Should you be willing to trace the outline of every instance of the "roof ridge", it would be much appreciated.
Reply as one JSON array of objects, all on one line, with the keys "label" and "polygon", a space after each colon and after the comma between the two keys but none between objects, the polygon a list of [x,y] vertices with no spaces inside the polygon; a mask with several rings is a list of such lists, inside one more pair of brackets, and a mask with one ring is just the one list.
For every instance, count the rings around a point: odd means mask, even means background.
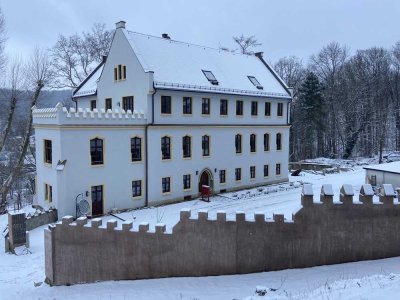
[{"label": "roof ridge", "polygon": [[154,38],[167,42],[173,42],[173,43],[185,45],[192,46],[205,49],[217,51],[221,53],[225,53],[227,54],[243,56],[248,57],[256,57],[254,53],[250,54],[242,53],[238,52],[238,53],[225,50],[222,49],[209,46],[205,46],[203,45],[186,42],[176,40],[172,39],[168,39],[161,37],[153,35],[127,30],[126,31],[130,34],[135,34],[152,38]]}]

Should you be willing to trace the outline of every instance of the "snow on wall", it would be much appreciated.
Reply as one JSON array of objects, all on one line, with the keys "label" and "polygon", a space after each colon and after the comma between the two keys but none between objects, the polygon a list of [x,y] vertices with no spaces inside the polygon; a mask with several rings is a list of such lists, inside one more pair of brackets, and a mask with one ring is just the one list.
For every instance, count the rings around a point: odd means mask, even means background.
[{"label": "snow on wall", "polygon": [[176,276],[204,276],[228,274],[238,274],[294,268],[312,267],[312,266],[390,257],[400,255],[400,204],[394,202],[394,197],[381,196],[379,204],[372,202],[372,196],[360,194],[360,202],[356,201],[337,203],[328,201],[314,202],[313,197],[302,193],[303,207],[293,216],[293,220],[285,220],[283,215],[274,215],[273,221],[267,221],[263,214],[256,214],[248,220],[243,212],[237,212],[234,219],[228,219],[224,212],[218,212],[216,218],[210,218],[206,210],[194,215],[187,208],[181,211],[180,220],[169,233],[164,224],[157,224],[155,230],[149,231],[148,223],[141,223],[138,230],[133,230],[131,221],[120,224],[115,220],[109,221],[104,225],[100,219],[93,219],[90,224],[86,218],[79,218],[74,222],[73,217],[64,217],[61,222],[45,230],[45,243],[46,281],[53,285],[64,285],[105,280],[112,280],[167,277]]}]

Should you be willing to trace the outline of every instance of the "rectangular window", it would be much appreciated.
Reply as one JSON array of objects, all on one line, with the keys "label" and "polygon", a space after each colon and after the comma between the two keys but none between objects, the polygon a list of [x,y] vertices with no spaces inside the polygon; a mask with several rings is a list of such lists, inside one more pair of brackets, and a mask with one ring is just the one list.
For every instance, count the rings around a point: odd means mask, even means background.
[{"label": "rectangular window", "polygon": [[142,195],[142,187],[141,180],[134,180],[136,181],[132,181],[132,197],[138,197]]},{"label": "rectangular window", "polygon": [[124,64],[123,69],[123,74],[122,75],[123,79],[126,79],[126,67]]},{"label": "rectangular window", "polygon": [[276,150],[278,151],[282,150],[282,137],[281,133],[277,133],[276,136]]},{"label": "rectangular window", "polygon": [[192,98],[190,97],[183,97],[183,114],[192,114]]},{"label": "rectangular window", "polygon": [[254,86],[258,89],[262,90],[263,88],[263,87],[259,82],[254,76],[248,76],[249,79]]},{"label": "rectangular window", "polygon": [[161,96],[161,114],[171,114],[171,96]]},{"label": "rectangular window", "polygon": [[253,116],[257,116],[258,114],[258,102],[256,101],[252,101],[251,104],[251,115]]},{"label": "rectangular window", "polygon": [[184,136],[182,139],[182,143],[183,157],[186,158],[190,158],[191,156],[191,137],[189,136]]},{"label": "rectangular window", "polygon": [[52,164],[52,141],[50,140],[44,140],[44,162],[50,164]]},{"label": "rectangular window", "polygon": [[123,110],[127,111],[130,110],[132,112],[134,112],[134,97],[132,96],[122,97],[123,103]]},{"label": "rectangular window", "polygon": [[94,108],[95,110],[97,106],[96,100],[91,100],[90,103],[90,108],[93,112]]},{"label": "rectangular window", "polygon": [[131,138],[131,161],[133,162],[137,162],[142,160],[141,139],[140,137],[133,137],[135,138]]},{"label": "rectangular window", "polygon": [[236,153],[242,153],[242,136],[240,134],[236,134],[238,135],[235,135],[235,147]]},{"label": "rectangular window", "polygon": [[190,174],[187,174],[183,175],[183,186],[184,190],[187,190],[191,188],[191,176]]},{"label": "rectangular window", "polygon": [[265,116],[271,116],[271,102],[265,102]]},{"label": "rectangular window", "polygon": [[210,113],[210,99],[208,98],[202,98],[202,114],[205,115],[209,115]]},{"label": "rectangular window", "polygon": [[99,138],[95,138],[95,139],[90,140],[90,147],[91,161],[91,165],[100,165],[104,164],[103,155],[103,140]]},{"label": "rectangular window", "polygon": [[251,134],[250,137],[250,152],[256,152],[256,134]]},{"label": "rectangular window", "polygon": [[276,165],[276,175],[281,175],[281,165],[282,164],[278,163]]},{"label": "rectangular window", "polygon": [[210,137],[208,135],[204,135],[203,137],[202,135],[202,155],[205,156],[209,156],[210,154]]},{"label": "rectangular window", "polygon": [[122,65],[118,65],[118,79],[121,80],[122,80]]},{"label": "rectangular window", "polygon": [[251,179],[255,179],[256,177],[256,167],[254,166],[250,166],[250,177]]},{"label": "rectangular window", "polygon": [[112,98],[106,98],[105,101],[105,107],[106,111],[108,110],[112,110]]},{"label": "rectangular window", "polygon": [[226,183],[226,170],[220,170],[219,173],[219,177],[220,183]]},{"label": "rectangular window", "polygon": [[243,101],[241,100],[237,100],[236,103],[236,115],[238,116],[242,116],[243,114]]},{"label": "rectangular window", "polygon": [[283,103],[278,103],[277,108],[277,116],[283,116]]},{"label": "rectangular window", "polygon": [[127,66],[119,64],[121,65],[116,65],[118,66],[114,68],[114,79],[115,81],[120,80],[125,80],[126,78],[126,67]]},{"label": "rectangular window", "polygon": [[45,184],[45,200],[49,202],[50,204],[52,201],[52,186],[48,184]]},{"label": "rectangular window", "polygon": [[166,177],[162,178],[162,193],[169,193],[170,191],[170,177]]},{"label": "rectangular window", "polygon": [[214,85],[218,85],[218,81],[214,75],[211,71],[203,70],[202,71],[203,73],[206,77],[208,81]]},{"label": "rectangular window", "polygon": [[166,136],[165,136],[161,138],[161,146],[162,158],[163,160],[170,159],[171,159],[171,141],[170,137]]},{"label": "rectangular window", "polygon": [[264,136],[264,151],[269,151],[270,149],[270,143],[269,139],[270,135],[267,133],[265,133]]},{"label": "rectangular window", "polygon": [[269,165],[264,165],[264,170],[263,168],[264,172],[263,170],[264,176],[264,177],[268,177],[269,175]]},{"label": "rectangular window", "polygon": [[241,179],[241,168],[235,168],[235,179],[236,181],[240,181]]},{"label": "rectangular window", "polygon": [[220,102],[220,115],[228,115],[228,100],[226,99],[221,99]]}]

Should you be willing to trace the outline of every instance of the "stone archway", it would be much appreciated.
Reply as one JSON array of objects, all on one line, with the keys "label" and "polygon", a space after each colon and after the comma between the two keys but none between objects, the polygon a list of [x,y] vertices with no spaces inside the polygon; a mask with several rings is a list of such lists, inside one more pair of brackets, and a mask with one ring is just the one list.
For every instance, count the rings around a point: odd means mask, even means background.
[{"label": "stone archway", "polygon": [[212,173],[209,169],[205,169],[200,173],[199,180],[198,189],[199,193],[201,193],[201,189],[202,185],[206,185],[211,187],[212,189],[212,182],[213,180]]}]

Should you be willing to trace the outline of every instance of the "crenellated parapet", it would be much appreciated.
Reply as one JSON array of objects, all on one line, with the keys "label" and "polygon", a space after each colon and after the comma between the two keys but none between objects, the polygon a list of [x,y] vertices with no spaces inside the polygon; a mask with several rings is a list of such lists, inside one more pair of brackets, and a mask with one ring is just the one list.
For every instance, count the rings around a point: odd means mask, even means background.
[{"label": "crenellated parapet", "polygon": [[39,109],[35,107],[32,108],[33,122],[34,125],[51,125],[49,124],[58,125],[121,125],[144,124],[146,123],[146,114],[142,111],[132,111],[130,110],[126,111],[122,109],[95,109],[91,110],[88,108],[80,108],[76,109],[72,107],[68,109],[59,103],[53,108],[47,108]]},{"label": "crenellated parapet", "polygon": [[272,219],[261,212],[247,213],[240,211],[228,214],[224,211],[216,211],[181,209],[179,222],[169,231],[165,224],[157,224],[153,227],[146,223],[141,223],[136,226],[130,221],[120,222],[116,220],[88,219],[84,216],[75,220],[72,216],[66,216],[59,222],[45,230],[46,275],[48,283],[58,285],[106,280],[113,280],[178,276],[204,276],[268,271],[382,258],[400,255],[400,207],[392,187],[388,185],[383,186],[378,201],[373,201],[374,194],[371,185],[362,185],[358,201],[354,200],[355,191],[351,185],[343,185],[336,200],[332,185],[323,185],[318,199],[314,199],[314,190],[312,185],[304,184],[301,196],[302,207],[290,219],[281,214],[273,214]]}]

